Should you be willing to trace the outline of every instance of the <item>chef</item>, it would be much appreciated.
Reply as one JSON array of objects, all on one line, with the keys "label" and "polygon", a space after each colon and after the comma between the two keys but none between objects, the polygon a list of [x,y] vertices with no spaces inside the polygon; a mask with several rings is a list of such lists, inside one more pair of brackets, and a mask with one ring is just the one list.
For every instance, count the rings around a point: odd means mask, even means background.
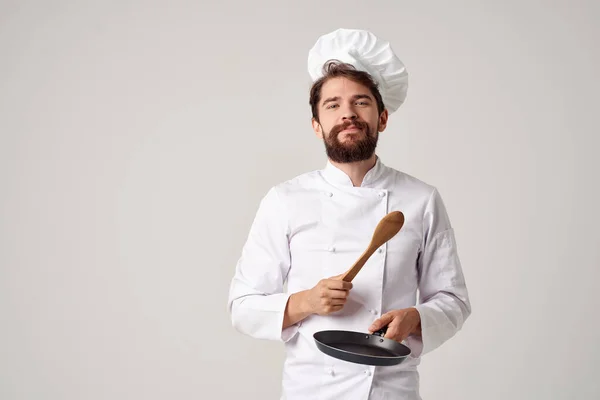
[{"label": "chef", "polygon": [[[452,338],[472,312],[452,226],[439,191],[433,186],[410,175],[387,166],[376,153],[378,138],[388,125],[388,119],[405,101],[407,90],[407,72],[388,42],[365,30],[338,29],[319,38],[308,54],[308,69],[313,82],[309,101],[312,112],[312,129],[324,144],[327,160],[322,169],[309,172],[272,186],[262,198],[231,282],[228,305],[234,328],[254,338],[279,341],[285,344],[286,356],[283,367],[282,400],[420,399],[418,366],[422,357]],[[401,342],[411,349],[410,358],[395,366],[369,366],[336,359],[318,351],[313,338],[314,332],[331,329],[361,332],[373,332],[386,326],[386,337]],[[344,282],[340,278],[364,252],[379,221],[391,211],[401,211],[406,219],[401,231],[373,254],[352,282]]]}]

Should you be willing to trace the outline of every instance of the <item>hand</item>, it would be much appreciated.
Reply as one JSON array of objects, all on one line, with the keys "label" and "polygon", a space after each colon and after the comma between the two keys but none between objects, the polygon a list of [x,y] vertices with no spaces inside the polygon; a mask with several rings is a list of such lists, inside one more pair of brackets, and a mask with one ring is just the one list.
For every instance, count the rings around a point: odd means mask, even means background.
[{"label": "hand", "polygon": [[394,310],[384,314],[379,319],[375,320],[369,328],[369,332],[371,334],[387,325],[387,330],[384,337],[400,342],[404,340],[410,335],[420,335],[421,332],[420,315],[416,308],[411,307],[404,309]]},{"label": "hand", "polygon": [[320,280],[313,288],[307,291],[306,296],[306,302],[308,310],[311,314],[326,315],[339,311],[343,308],[349,295],[349,291],[353,286],[351,282],[346,282],[341,279],[343,274]]}]

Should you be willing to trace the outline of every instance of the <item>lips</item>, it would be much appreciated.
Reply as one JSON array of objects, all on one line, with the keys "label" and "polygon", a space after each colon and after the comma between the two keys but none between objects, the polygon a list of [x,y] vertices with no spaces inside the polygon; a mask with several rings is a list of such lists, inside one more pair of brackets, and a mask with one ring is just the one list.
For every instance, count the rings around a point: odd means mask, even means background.
[{"label": "lips", "polygon": [[349,126],[340,132],[352,132],[359,131],[362,129],[355,125],[350,125],[352,126]]},{"label": "lips", "polygon": [[352,124],[342,128],[339,132],[339,134],[344,133],[356,133],[361,132],[363,131],[363,127],[359,125]]},{"label": "lips", "polygon": [[346,134],[352,134],[362,132],[367,132],[367,125],[361,121],[355,121],[351,122],[347,121],[346,123],[343,123],[336,126],[331,130],[331,134],[336,135],[336,136],[343,133]]}]

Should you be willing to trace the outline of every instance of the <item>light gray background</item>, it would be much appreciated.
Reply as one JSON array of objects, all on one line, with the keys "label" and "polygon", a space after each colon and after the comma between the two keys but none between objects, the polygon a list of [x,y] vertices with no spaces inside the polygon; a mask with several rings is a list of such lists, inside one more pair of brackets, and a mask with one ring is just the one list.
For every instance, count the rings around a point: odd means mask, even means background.
[{"label": "light gray background", "polygon": [[243,336],[232,329],[226,307],[229,282],[259,201],[271,185],[325,165],[323,145],[313,135],[309,122],[307,52],[319,35],[341,27],[367,28],[390,41],[411,74],[407,103],[391,119],[377,150],[383,161],[440,188],[456,231],[474,312],[458,336],[423,359],[421,385],[424,399],[599,399],[598,288],[600,277],[598,122],[599,7],[596,1],[390,1],[386,2],[182,1],[0,1],[0,10],[0,399],[88,400],[105,399],[278,399],[283,348],[279,343],[258,341]]}]

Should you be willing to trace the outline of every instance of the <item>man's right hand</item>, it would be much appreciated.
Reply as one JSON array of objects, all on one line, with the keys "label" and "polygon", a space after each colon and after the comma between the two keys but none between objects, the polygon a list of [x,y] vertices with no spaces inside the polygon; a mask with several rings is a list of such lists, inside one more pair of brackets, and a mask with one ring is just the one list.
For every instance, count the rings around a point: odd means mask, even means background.
[{"label": "man's right hand", "polygon": [[320,280],[314,287],[306,292],[306,301],[308,309],[311,314],[326,315],[339,311],[343,308],[347,300],[350,291],[353,286],[351,282],[346,282],[341,279],[344,274]]},{"label": "man's right hand", "polygon": [[313,314],[323,315],[327,315],[340,310],[344,307],[353,283],[342,281],[342,274],[333,277],[320,280],[313,288],[292,294],[289,299],[285,309],[283,322],[282,326],[284,329],[299,322]]}]

